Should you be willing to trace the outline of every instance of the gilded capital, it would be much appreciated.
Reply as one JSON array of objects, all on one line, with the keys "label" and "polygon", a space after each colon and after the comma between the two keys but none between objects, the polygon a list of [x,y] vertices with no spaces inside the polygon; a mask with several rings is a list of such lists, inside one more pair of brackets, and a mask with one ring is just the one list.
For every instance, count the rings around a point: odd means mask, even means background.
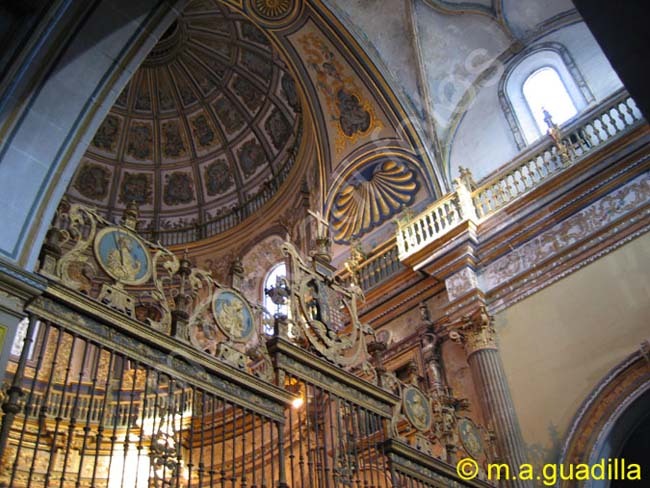
[{"label": "gilded capital", "polygon": [[486,307],[482,306],[474,312],[468,315],[463,318],[463,325],[460,327],[463,334],[463,341],[467,355],[468,356],[479,350],[488,349],[497,349],[496,336],[496,332],[494,328],[494,317],[489,314]]}]

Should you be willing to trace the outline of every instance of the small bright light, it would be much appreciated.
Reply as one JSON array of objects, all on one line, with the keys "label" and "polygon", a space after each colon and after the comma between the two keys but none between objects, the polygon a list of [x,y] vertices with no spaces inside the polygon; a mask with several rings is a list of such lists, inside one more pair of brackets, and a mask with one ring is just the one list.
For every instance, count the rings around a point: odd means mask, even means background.
[{"label": "small bright light", "polygon": [[298,409],[299,408],[303,405],[304,401],[303,396],[295,398],[292,402],[292,406],[294,409]]}]

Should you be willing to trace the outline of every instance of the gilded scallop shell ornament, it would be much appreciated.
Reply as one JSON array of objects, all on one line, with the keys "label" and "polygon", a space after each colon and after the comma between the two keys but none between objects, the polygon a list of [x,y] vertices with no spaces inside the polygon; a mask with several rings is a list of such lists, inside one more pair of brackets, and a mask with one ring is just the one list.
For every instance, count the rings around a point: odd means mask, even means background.
[{"label": "gilded scallop shell ornament", "polygon": [[356,174],[355,181],[349,183],[342,188],[334,198],[331,214],[331,218],[334,241],[339,242],[348,242],[352,239],[358,237],[381,224],[397,213],[405,206],[412,204],[419,187],[416,174],[401,162],[390,160],[378,164],[371,168],[367,168]]}]

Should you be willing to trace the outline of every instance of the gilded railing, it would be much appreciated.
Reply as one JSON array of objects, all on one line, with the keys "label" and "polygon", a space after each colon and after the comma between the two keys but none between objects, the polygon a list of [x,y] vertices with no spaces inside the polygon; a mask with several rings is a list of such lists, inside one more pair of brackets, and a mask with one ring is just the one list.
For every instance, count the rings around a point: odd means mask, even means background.
[{"label": "gilded railing", "polygon": [[531,147],[528,151],[475,185],[467,171],[454,181],[457,190],[447,195],[407,222],[399,225],[396,238],[400,260],[408,257],[445,234],[462,222],[469,220],[479,223],[506,206],[599,149],[642,123],[643,118],[634,101],[626,92],[620,92],[595,108],[587,112],[576,121],[561,128],[561,136],[555,140],[552,136]]}]

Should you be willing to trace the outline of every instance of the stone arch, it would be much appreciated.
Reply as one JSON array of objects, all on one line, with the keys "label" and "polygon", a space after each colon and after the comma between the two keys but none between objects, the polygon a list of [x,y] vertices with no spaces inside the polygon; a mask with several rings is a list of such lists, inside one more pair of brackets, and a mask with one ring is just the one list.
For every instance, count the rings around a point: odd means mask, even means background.
[{"label": "stone arch", "polygon": [[[650,409],[650,358],[648,354],[648,344],[646,341],[639,351],[631,355],[609,372],[592,392],[579,409],[568,431],[559,460],[560,464],[594,463],[599,462],[601,458],[612,459],[618,455],[626,439],[633,431],[638,422]],[[591,480],[590,487],[607,487],[607,480]],[[559,486],[574,486],[573,481],[562,481]]]},{"label": "stone arch", "polygon": [[185,4],[187,0],[143,1],[113,0],[109,2],[72,1],[54,3],[38,26],[16,62],[13,79],[1,95],[0,108],[2,143],[0,147],[0,204],[5,212],[3,231],[0,240],[0,256],[31,270],[35,265],[40,247],[58,202],[61,198],[82,154],[99,125],[133,73]]}]

